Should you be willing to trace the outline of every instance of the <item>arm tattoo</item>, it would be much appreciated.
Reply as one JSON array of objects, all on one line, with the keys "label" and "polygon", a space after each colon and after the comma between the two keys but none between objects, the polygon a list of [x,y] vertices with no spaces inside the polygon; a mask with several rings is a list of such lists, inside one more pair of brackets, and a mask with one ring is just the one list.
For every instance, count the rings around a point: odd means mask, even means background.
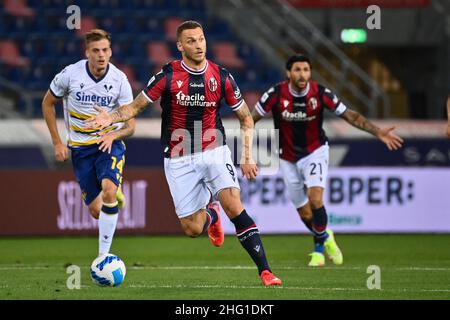
[{"label": "arm tattoo", "polygon": [[249,126],[248,118],[252,118],[252,116],[247,106],[244,101],[244,104],[236,113],[239,119],[241,126],[242,129],[247,128],[253,128],[253,126]]},{"label": "arm tattoo", "polygon": [[134,107],[133,102],[132,104],[123,106],[119,108],[111,114],[112,120],[113,123],[118,122],[122,122],[128,120],[132,118],[139,112],[137,108]]},{"label": "arm tattoo", "polygon": [[350,124],[357,128],[365,131],[375,136],[376,136],[379,130],[380,129],[376,126],[374,124],[359,113],[355,111],[348,109],[347,110],[344,114],[344,119]]},{"label": "arm tattoo", "polygon": [[142,93],[138,95],[134,101],[127,105],[122,106],[112,113],[111,114],[112,121],[113,123],[126,121],[130,119],[135,117],[135,116],[146,108],[149,102],[146,98],[142,96]]},{"label": "arm tattoo", "polygon": [[254,124],[252,116],[247,106],[244,101],[244,103],[241,107],[236,113],[239,119],[242,135],[242,142],[243,140],[242,149],[242,154],[241,163],[249,163],[252,158],[252,152],[253,132]]}]

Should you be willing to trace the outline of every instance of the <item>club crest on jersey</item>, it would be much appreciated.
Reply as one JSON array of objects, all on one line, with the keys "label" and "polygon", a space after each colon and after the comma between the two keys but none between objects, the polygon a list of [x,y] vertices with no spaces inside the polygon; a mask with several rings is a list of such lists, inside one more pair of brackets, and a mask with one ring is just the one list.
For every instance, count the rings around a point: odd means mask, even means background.
[{"label": "club crest on jersey", "polygon": [[287,100],[283,100],[283,104],[284,108],[287,108],[289,104],[289,101]]},{"label": "club crest on jersey", "polygon": [[182,88],[181,87],[183,83],[183,81],[182,80],[178,80],[176,81],[178,88]]},{"label": "club crest on jersey", "polygon": [[312,110],[315,110],[316,109],[318,105],[317,100],[317,99],[313,97],[309,99],[308,103]]},{"label": "club crest on jersey", "polygon": [[211,77],[208,81],[208,87],[211,92],[215,92],[217,90],[218,86],[216,79],[213,77]]}]

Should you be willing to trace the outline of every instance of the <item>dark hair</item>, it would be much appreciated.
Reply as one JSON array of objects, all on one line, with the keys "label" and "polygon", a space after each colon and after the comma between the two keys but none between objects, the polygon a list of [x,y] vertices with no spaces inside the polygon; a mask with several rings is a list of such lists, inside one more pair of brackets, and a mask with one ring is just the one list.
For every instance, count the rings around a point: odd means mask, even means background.
[{"label": "dark hair", "polygon": [[176,36],[177,34],[177,39],[179,39],[181,34],[184,30],[193,29],[199,28],[203,30],[203,28],[201,24],[199,22],[191,20],[187,20],[189,21],[185,21],[178,26],[177,29]]},{"label": "dark hair", "polygon": [[308,57],[304,55],[300,54],[295,54],[288,59],[286,63],[286,70],[290,71],[294,63],[299,62],[306,62],[309,64],[310,68],[312,68],[311,63]]},{"label": "dark hair", "polygon": [[111,45],[111,38],[110,34],[106,31],[101,29],[93,29],[91,30],[85,34],[85,43],[87,46],[90,42],[97,41],[104,39],[107,39]]}]

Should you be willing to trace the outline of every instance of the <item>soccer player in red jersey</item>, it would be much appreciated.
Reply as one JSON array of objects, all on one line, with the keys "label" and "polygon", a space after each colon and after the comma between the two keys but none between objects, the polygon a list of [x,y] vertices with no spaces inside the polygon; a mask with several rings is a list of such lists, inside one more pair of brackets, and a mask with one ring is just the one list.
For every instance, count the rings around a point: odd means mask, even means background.
[{"label": "soccer player in red jersey", "polygon": [[355,127],[373,135],[385,143],[389,150],[396,150],[402,146],[403,140],[392,131],[396,128],[379,128],[359,113],[346,107],[330,90],[311,79],[311,62],[305,55],[294,55],[288,59],[286,64],[287,80],[277,84],[264,93],[256,105],[252,113],[253,119],[255,123],[272,111],[275,127],[280,132],[280,165],[289,196],[305,225],[314,235],[314,251],[311,255],[309,266],[323,266],[325,262],[325,252],[335,264],[343,264],[343,255],[336,243],[333,233],[327,226],[328,219],[323,200],[323,194],[327,178],[329,151],[328,140],[323,129],[323,112],[325,108],[339,116]]},{"label": "soccer player in red jersey", "polygon": [[268,263],[257,226],[245,210],[241,202],[239,185],[230,152],[225,143],[225,135],[219,112],[220,102],[223,98],[238,117],[243,135],[243,153],[240,166],[244,176],[249,179],[254,179],[258,173],[258,169],[251,156],[250,150],[254,125],[251,114],[234,79],[227,70],[206,59],[206,41],[201,24],[194,21],[185,21],[177,28],[177,47],[182,55],[182,59],[173,61],[165,65],[160,72],[150,79],[146,88],[137,96],[133,102],[109,114],[100,108],[97,116],[87,121],[92,128],[103,128],[115,122],[133,118],[151,102],[161,98],[162,115],[161,136],[165,158],[164,164],[166,177],[180,222],[185,234],[191,237],[197,237],[207,229],[212,245],[221,246],[224,240],[224,233],[220,222],[219,205],[210,202],[211,195],[219,200],[225,212],[235,226],[238,239],[258,267],[260,278],[264,285],[281,285],[281,280],[273,275]]}]

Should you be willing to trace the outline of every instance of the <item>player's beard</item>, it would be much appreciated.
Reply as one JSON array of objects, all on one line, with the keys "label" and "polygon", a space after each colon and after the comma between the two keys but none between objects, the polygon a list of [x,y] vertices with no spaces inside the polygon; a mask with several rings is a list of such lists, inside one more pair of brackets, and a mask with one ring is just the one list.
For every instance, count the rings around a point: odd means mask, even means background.
[{"label": "player's beard", "polygon": [[300,79],[299,79],[295,81],[290,81],[291,85],[295,91],[300,92],[304,90],[307,86],[309,80],[304,81],[305,84],[302,86],[300,83]]},{"label": "player's beard", "polygon": [[[304,79],[300,79],[302,78],[298,79],[297,84],[298,87],[303,90],[304,89],[307,87],[308,81],[309,80]],[[305,84],[304,85],[302,84],[301,83],[301,82]]]},{"label": "player's beard", "polygon": [[200,65],[205,61],[206,57],[204,53],[202,53],[201,57],[197,57],[196,58],[195,53],[193,55],[187,54],[186,53],[185,57],[194,64],[196,65]]}]

